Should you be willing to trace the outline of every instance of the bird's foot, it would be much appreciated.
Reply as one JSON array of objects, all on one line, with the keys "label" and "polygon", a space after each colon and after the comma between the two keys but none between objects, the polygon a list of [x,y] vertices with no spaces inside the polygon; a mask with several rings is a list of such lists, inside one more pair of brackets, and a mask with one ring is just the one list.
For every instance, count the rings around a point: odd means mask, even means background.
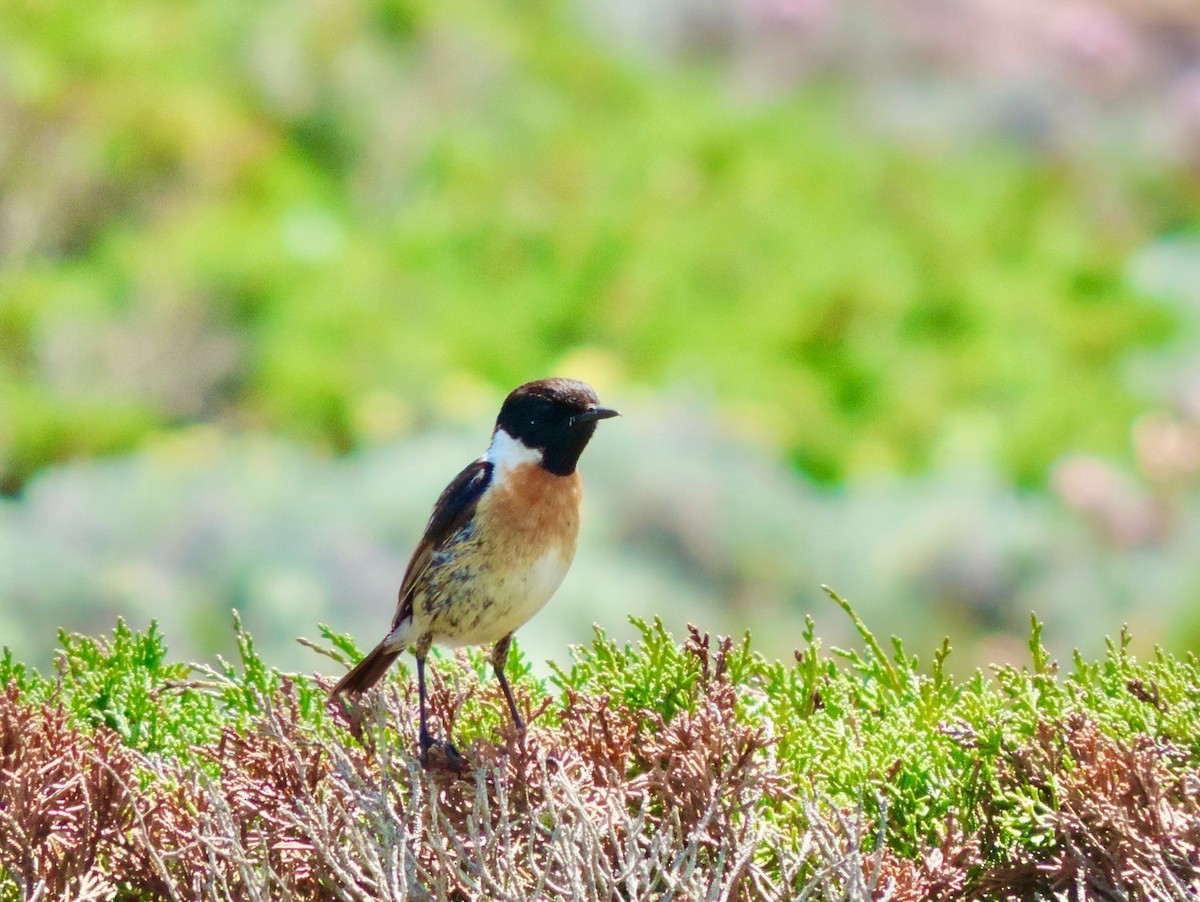
[{"label": "bird's foot", "polygon": [[467,770],[467,761],[449,740],[436,740],[427,734],[423,734],[420,738],[420,761],[424,769],[428,771],[448,771],[458,774]]}]

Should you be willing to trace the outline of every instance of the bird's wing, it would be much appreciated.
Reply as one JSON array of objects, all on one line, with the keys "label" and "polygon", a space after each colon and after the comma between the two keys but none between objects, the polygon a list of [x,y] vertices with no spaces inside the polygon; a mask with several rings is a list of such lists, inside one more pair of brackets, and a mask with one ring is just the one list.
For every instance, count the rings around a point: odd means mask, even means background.
[{"label": "bird's wing", "polygon": [[411,617],[413,589],[428,569],[435,552],[443,548],[456,533],[470,520],[483,493],[491,481],[493,465],[483,457],[465,467],[442,493],[435,506],[424,533],[411,558],[400,587],[397,612],[392,627],[394,632],[403,621]]}]

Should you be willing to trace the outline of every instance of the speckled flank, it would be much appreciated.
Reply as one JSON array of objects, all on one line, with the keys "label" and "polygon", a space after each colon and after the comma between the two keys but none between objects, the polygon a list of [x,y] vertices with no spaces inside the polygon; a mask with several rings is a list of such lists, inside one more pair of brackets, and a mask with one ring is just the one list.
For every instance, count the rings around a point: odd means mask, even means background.
[{"label": "speckled flank", "polygon": [[491,486],[476,510],[472,529],[463,531],[434,556],[423,587],[414,598],[412,625],[404,631],[409,637],[431,633],[436,642],[453,645],[494,643],[521,626],[540,610],[558,588],[573,558],[578,531],[581,482],[578,473],[558,477],[533,463],[515,465]]}]

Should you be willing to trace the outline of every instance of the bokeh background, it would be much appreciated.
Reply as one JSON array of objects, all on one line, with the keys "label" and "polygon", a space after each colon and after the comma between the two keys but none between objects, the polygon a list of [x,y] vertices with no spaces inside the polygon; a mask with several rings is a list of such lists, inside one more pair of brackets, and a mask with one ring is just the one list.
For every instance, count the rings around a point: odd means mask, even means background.
[{"label": "bokeh background", "polygon": [[588,506],[577,564],[554,602],[519,638],[537,660],[589,639],[593,622],[628,637],[628,614],[753,636],[764,653],[788,656],[810,613],[826,643],[855,641],[819,584],[847,595],[873,628],[926,655],[948,633],[957,669],[1020,658],[1033,610],[1054,653],[1093,652],[1128,622],[1138,647],[1197,648],[1200,625],[1200,6],[1186,0],[297,0],[112,0],[99,4],[9,0],[0,13],[0,641],[30,663],[48,664],[58,628],[93,632],[158,619],[176,657],[207,659],[231,649],[230,608],[238,607],[270,662],[310,670],[324,664],[292,640],[324,623],[373,643],[391,615],[397,581],[438,490],[483,447],[501,397],[520,381],[557,373],[590,380],[626,416],[603,425],[584,459]]}]

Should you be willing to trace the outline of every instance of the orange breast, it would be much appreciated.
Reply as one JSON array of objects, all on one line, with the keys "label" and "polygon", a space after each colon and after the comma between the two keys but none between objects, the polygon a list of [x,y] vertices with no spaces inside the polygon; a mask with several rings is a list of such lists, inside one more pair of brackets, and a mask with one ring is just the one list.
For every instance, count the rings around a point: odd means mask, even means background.
[{"label": "orange breast", "polygon": [[561,548],[569,560],[573,553],[579,531],[579,510],[582,491],[581,481],[578,471],[566,477],[555,475],[536,465],[520,465],[505,473],[481,503],[477,516],[482,516],[496,529],[492,533],[494,561],[498,567],[504,567],[506,562],[519,566],[526,560],[537,560],[553,548]]},{"label": "orange breast", "polygon": [[477,644],[494,642],[520,627],[548,601],[560,584],[573,558],[579,526],[581,483],[578,473],[565,477],[553,475],[535,464],[524,464],[504,471],[479,501],[470,535],[443,557],[439,554],[416,593],[414,606],[416,631],[430,633],[436,642],[451,644]]}]

